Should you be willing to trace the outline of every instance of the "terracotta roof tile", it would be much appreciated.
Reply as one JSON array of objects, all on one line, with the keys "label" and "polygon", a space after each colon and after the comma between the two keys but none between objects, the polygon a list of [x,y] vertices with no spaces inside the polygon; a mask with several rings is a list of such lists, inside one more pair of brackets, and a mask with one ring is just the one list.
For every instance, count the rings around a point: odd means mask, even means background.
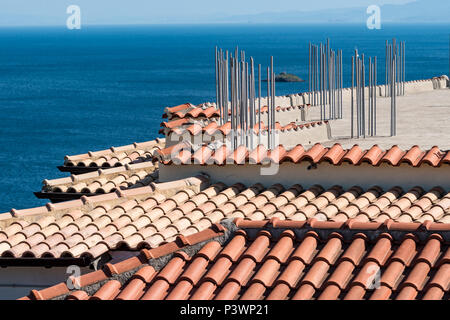
[{"label": "terracotta roof tile", "polygon": [[[155,247],[163,243],[172,241],[177,236],[194,234],[224,219],[231,218],[243,218],[251,220],[262,220],[275,218],[301,222],[313,218],[317,220],[315,225],[318,229],[323,221],[330,221],[339,226],[349,219],[363,223],[367,222],[382,223],[390,219],[397,222],[407,222],[417,226],[421,223],[432,223],[430,228],[446,228],[442,223],[450,222],[450,193],[438,187],[428,190],[417,187],[405,191],[398,187],[383,190],[379,187],[374,187],[364,190],[357,186],[347,189],[337,186],[325,190],[320,186],[312,186],[303,190],[301,185],[285,186],[278,184],[265,188],[259,184],[247,187],[240,183],[229,186],[222,183],[210,185],[206,184],[203,190],[192,191],[186,182],[166,182],[168,190],[174,190],[171,195],[157,192],[166,184],[152,184],[148,187],[134,189],[132,194],[111,193],[43,207],[36,210],[12,210],[8,219],[0,220],[0,256],[39,258],[43,257],[64,258],[93,259],[111,250],[136,250]],[[205,183],[200,179],[194,183]]]},{"label": "terracotta roof tile", "polygon": [[435,146],[426,153],[422,160],[422,162],[427,163],[432,166],[438,166],[439,163],[444,159],[448,152],[443,152],[436,146]]},{"label": "terracotta roof tile", "polygon": [[175,146],[171,146],[169,150],[160,150],[156,151],[156,157],[167,166],[173,163],[179,163],[179,158],[171,159],[170,154],[177,154],[176,150],[182,150],[183,164],[197,163],[203,165],[212,164],[223,165],[225,162],[239,164],[249,163],[254,164],[263,164],[270,160],[271,162],[278,163],[288,162],[299,163],[306,161],[314,163],[328,162],[334,165],[339,165],[345,162],[355,165],[366,163],[376,166],[386,163],[393,166],[399,166],[404,163],[417,167],[425,164],[435,167],[443,166],[450,163],[447,159],[450,151],[441,151],[436,147],[424,152],[425,156],[417,158],[414,155],[419,147],[414,147],[409,150],[403,151],[396,146],[384,151],[376,145],[367,150],[362,150],[359,146],[355,145],[350,149],[343,149],[339,143],[330,148],[324,147],[320,142],[306,150],[301,144],[287,150],[283,145],[279,145],[272,150],[267,150],[264,146],[260,145],[253,150],[249,150],[243,146],[240,146],[234,151],[229,150],[223,145],[217,148],[210,145],[201,147],[203,157],[196,156],[195,152],[188,143],[183,143]]},{"label": "terracotta roof tile", "polygon": [[100,168],[108,168],[122,166],[129,164],[142,162],[151,160],[155,151],[165,147],[165,139],[158,139],[140,143],[135,143],[120,147],[112,147],[109,149],[93,152],[89,151],[88,153],[70,156],[65,156],[64,166],[68,168],[73,167],[85,168],[90,167],[94,170]]},{"label": "terracotta roof tile", "polygon": [[113,192],[117,190],[123,190],[137,188],[149,185],[149,184],[158,180],[157,164],[150,162],[144,162],[108,169],[101,169],[97,171],[53,180],[44,180],[41,192],[35,195],[41,198],[48,198],[54,201],[58,201],[71,199],[85,195],[101,194]]},{"label": "terracotta roof tile", "polygon": [[[214,121],[191,120],[184,118],[161,123],[162,129],[158,132],[166,134],[166,136],[172,133],[183,135],[186,131],[191,135],[206,134],[210,136],[220,135],[227,136],[231,130],[231,122],[228,122],[222,125],[219,125]],[[323,125],[328,123],[328,121],[312,121],[307,123],[298,124],[294,122],[291,122],[285,125],[282,125],[278,122],[275,123],[275,130],[282,132],[296,131],[310,128]],[[253,130],[254,134],[267,131],[268,127],[262,122],[254,125]],[[204,113],[195,109],[197,115],[191,117],[196,118]]]},{"label": "terracotta roof tile", "polygon": [[179,106],[169,107],[165,108],[165,112],[168,114],[170,113],[174,113],[182,111],[194,107],[191,104],[187,103],[186,104],[178,105]]},{"label": "terracotta roof tile", "polygon": [[[203,245],[185,251],[168,244],[157,254],[144,254],[128,259],[134,261],[125,268],[120,268],[126,261],[108,267],[106,271],[98,271],[82,276],[82,286],[70,293],[63,283],[42,291],[33,290],[26,299],[50,299],[54,298],[77,299],[174,299],[181,300],[232,299],[251,300],[270,299],[334,300],[343,299],[394,299],[399,300],[448,299],[450,280],[450,250],[448,246],[450,227],[446,226],[445,231],[432,231],[429,224],[418,229],[410,224],[394,224],[360,223],[352,219],[344,224],[311,220],[299,225],[296,221],[282,221],[278,219],[255,221],[238,219],[234,221],[238,228],[219,241],[215,232]],[[175,252],[159,270],[155,270],[153,260],[171,252]],[[111,270],[121,269],[122,283],[111,278]],[[102,285],[89,286],[103,280]]]},{"label": "terracotta roof tile", "polygon": [[[165,108],[164,113],[162,117],[170,119],[196,118],[200,118],[200,117],[208,119],[215,118],[219,117],[221,111],[216,108],[215,104],[206,103],[202,104],[196,106],[189,103],[186,103],[175,107]],[[278,112],[291,111],[289,110],[309,108],[311,105],[301,105],[294,107],[291,106],[287,107],[276,107],[276,111]],[[262,106],[261,109],[262,114],[267,113],[269,107],[265,106]],[[231,111],[228,112],[230,115]],[[257,114],[259,112],[256,110]]]}]

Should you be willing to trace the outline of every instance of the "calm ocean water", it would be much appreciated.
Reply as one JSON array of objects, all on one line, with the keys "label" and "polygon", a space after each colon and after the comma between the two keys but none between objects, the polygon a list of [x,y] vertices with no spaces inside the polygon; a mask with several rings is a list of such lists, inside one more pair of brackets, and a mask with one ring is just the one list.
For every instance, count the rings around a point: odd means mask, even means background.
[{"label": "calm ocean water", "polygon": [[[232,50],[237,45],[255,58],[256,62],[266,67],[272,54],[275,58],[276,72],[286,71],[307,79],[307,51],[308,41],[320,42],[330,36],[333,48],[343,49],[345,80],[349,85],[350,57],[355,47],[366,54],[379,57],[379,79],[384,79],[384,44],[386,39],[396,37],[407,42],[406,61],[408,80],[425,78],[448,73],[448,49],[449,25],[422,26],[385,25],[382,30],[371,31],[362,26],[300,26],[277,26],[237,25],[229,26],[86,27],[73,32],[62,28],[0,28],[0,212],[41,205],[46,202],[35,198],[32,192],[40,190],[42,180],[67,176],[55,167],[61,165],[66,154],[77,154],[156,138],[164,107],[187,102],[198,103],[214,100],[214,46]],[[277,95],[303,91],[308,83],[279,83],[277,87]]]}]

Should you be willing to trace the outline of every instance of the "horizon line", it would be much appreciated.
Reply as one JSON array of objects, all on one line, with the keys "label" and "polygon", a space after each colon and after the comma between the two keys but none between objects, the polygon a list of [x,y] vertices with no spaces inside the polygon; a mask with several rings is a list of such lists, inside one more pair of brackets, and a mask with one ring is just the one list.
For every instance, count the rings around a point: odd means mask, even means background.
[{"label": "horizon line", "polygon": [[[141,27],[150,26],[208,26],[215,25],[219,26],[238,25],[244,25],[248,26],[255,25],[272,25],[276,26],[291,25],[359,25],[365,25],[365,22],[344,22],[335,21],[331,22],[304,22],[306,23],[298,22],[266,22],[268,23],[260,22],[212,22],[202,23],[190,22],[150,23],[98,23],[88,23],[82,24],[81,30],[84,27],[128,27],[143,26]],[[383,25],[450,25],[450,21],[439,21],[435,22],[425,21],[419,22],[415,21],[413,22],[384,22]],[[66,28],[66,24],[41,24],[19,25],[0,25],[0,28],[25,28],[48,27],[59,27]]]}]

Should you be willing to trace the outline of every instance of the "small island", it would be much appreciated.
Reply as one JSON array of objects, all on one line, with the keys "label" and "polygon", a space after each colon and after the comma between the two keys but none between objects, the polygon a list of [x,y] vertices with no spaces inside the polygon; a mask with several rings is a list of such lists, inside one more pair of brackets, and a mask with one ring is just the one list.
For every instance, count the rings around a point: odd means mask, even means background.
[{"label": "small island", "polygon": [[[284,72],[281,72],[281,73],[275,76],[275,82],[303,82],[306,80],[304,80],[299,77],[295,75]],[[264,82],[267,82],[267,80],[264,80]]]},{"label": "small island", "polygon": [[304,80],[299,77],[295,75],[284,72],[283,72],[278,75],[276,75],[275,80],[277,82],[303,82],[306,80]]}]

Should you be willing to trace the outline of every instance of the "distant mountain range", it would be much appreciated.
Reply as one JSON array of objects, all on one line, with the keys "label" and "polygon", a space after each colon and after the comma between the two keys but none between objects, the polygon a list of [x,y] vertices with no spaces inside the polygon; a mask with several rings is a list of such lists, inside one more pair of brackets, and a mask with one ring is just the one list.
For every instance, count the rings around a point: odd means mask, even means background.
[{"label": "distant mountain range", "polygon": [[[213,20],[214,22],[233,23],[365,23],[368,17],[366,11],[367,7],[357,7],[353,8],[331,9],[313,11],[277,12],[271,12],[252,15],[237,15],[225,17],[216,16]],[[450,1],[446,0],[421,0],[415,2],[399,5],[388,4],[381,6],[381,19],[382,23],[450,23]],[[202,22],[208,22],[204,18]]]},{"label": "distant mountain range", "polygon": [[[132,10],[123,14],[104,13],[83,11],[82,16],[83,25],[113,25],[142,24],[191,24],[232,23],[265,23],[269,24],[316,23],[365,23],[369,16],[366,12],[367,7],[355,7],[353,8],[334,8],[312,11],[294,11],[268,12],[256,14],[228,15],[222,13],[210,14],[186,14],[181,11],[175,11],[162,16],[156,16],[145,10],[140,11]],[[450,0],[419,0],[403,4],[396,5],[388,4],[381,6],[381,23],[450,23]],[[65,25],[66,15],[60,14],[65,11],[64,5],[60,8],[37,14],[26,13],[26,9],[20,13],[14,12],[0,12],[0,26],[41,25]],[[55,10],[60,13],[55,14]],[[336,2],[337,7],[339,2]]]}]

